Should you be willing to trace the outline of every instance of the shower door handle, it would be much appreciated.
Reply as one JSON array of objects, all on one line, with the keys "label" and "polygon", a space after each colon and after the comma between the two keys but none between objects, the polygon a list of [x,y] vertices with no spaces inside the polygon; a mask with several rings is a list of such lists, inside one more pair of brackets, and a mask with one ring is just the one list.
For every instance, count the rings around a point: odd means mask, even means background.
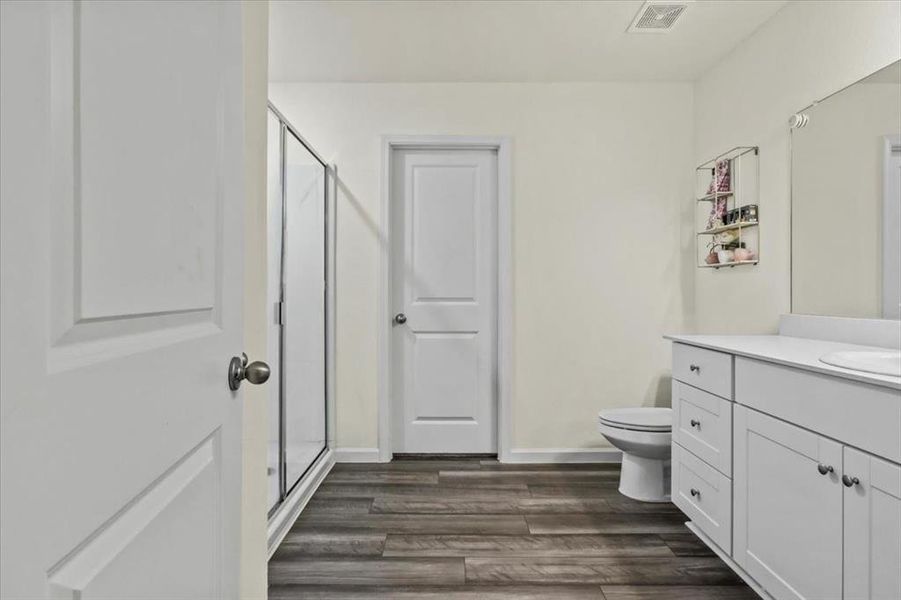
[{"label": "shower door handle", "polygon": [[267,363],[260,361],[255,361],[249,364],[247,355],[243,352],[241,357],[233,356],[229,363],[228,374],[228,385],[230,390],[234,391],[239,390],[242,380],[246,380],[253,384],[258,385],[264,383],[269,379],[271,372],[270,368]]}]

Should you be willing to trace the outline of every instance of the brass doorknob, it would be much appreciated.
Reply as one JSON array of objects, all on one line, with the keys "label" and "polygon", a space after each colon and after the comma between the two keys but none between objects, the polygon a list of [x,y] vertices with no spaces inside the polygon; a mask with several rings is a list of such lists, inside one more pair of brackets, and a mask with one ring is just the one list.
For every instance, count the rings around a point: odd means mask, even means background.
[{"label": "brass doorknob", "polygon": [[267,363],[260,361],[255,361],[249,364],[247,355],[242,353],[241,357],[233,356],[229,363],[228,374],[228,385],[230,390],[235,391],[240,388],[241,381],[245,379],[251,383],[257,385],[264,383],[269,379],[271,372],[270,368]]}]

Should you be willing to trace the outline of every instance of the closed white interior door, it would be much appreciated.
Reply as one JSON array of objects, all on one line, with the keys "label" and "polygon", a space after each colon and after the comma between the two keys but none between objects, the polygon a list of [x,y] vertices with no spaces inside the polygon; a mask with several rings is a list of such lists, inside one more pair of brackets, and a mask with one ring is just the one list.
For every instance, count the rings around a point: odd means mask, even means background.
[{"label": "closed white interior door", "polygon": [[497,190],[497,152],[493,150],[441,149],[398,149],[393,151],[391,184],[393,303],[395,317],[392,339],[392,363],[393,451],[403,453],[496,453]]},{"label": "closed white interior door", "polygon": [[229,358],[242,352],[243,113],[241,4],[232,2],[55,2],[0,2],[0,93],[2,132],[0,191],[2,253],[0,440],[2,459],[0,494],[0,594],[3,598],[168,599],[237,598],[239,565],[242,393],[228,390],[226,375]]}]

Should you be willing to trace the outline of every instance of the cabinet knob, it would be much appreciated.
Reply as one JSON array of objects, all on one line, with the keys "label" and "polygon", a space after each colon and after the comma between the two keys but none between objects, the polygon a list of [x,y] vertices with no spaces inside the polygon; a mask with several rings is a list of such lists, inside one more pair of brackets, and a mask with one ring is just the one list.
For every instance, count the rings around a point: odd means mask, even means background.
[{"label": "cabinet knob", "polygon": [[847,475],[842,475],[842,482],[845,486],[850,488],[860,483],[859,478],[855,477],[850,477]]},{"label": "cabinet knob", "polygon": [[700,367],[701,366],[692,364],[691,366],[690,364],[690,371],[694,372],[699,374],[700,372]]},{"label": "cabinet knob", "polygon": [[700,424],[700,421],[695,419],[691,419],[690,422],[690,424],[692,427],[699,428]]},{"label": "cabinet knob", "polygon": [[834,472],[834,467],[830,465],[818,464],[817,468],[820,474],[822,475],[826,475],[830,473]]},{"label": "cabinet knob", "polygon": [[699,498],[701,493],[700,492],[698,489],[693,488],[689,490],[692,497],[697,497]]}]

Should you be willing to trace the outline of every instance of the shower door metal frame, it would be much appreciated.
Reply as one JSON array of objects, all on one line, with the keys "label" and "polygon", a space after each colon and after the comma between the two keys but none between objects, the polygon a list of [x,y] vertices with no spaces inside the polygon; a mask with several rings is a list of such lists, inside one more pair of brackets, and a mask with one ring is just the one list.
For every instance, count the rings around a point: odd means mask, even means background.
[{"label": "shower door metal frame", "polygon": [[[290,495],[329,449],[329,413],[328,406],[329,338],[328,334],[329,312],[328,300],[329,292],[329,249],[330,245],[328,199],[329,173],[332,168],[313,148],[270,101],[267,107],[279,121],[279,176],[281,211],[278,315],[279,337],[279,382],[279,427],[278,454],[279,500],[268,510],[267,518],[271,520],[281,509]],[[290,133],[323,168],[323,298],[323,374],[324,432],[323,447],[295,481],[289,486],[287,480],[286,439],[286,426],[287,406],[285,394],[286,385],[285,368],[285,315],[287,211],[287,183],[286,178],[287,156],[287,137]]]}]

